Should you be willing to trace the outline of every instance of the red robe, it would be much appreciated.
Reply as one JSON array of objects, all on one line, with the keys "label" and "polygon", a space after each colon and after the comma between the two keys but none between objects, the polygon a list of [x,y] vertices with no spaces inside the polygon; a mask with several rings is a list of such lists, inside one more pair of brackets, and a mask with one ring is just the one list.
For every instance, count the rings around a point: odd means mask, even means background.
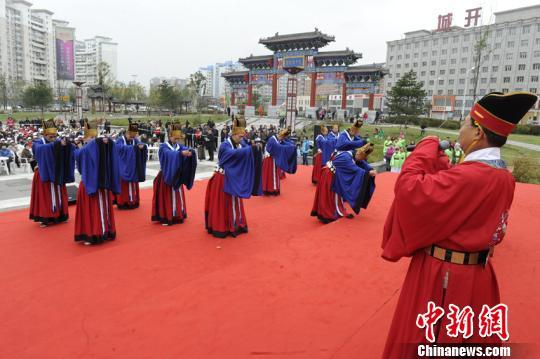
[{"label": "red robe", "polygon": [[187,210],[184,190],[184,186],[180,185],[178,189],[175,190],[172,186],[166,184],[164,180],[162,171],[160,171],[153,182],[152,216],[151,219],[154,222],[159,222],[164,225],[172,225],[174,224],[183,223],[185,218],[187,218]]},{"label": "red robe", "polygon": [[312,181],[313,184],[317,184],[321,175],[323,169],[322,162],[322,154],[321,152],[317,152],[313,157]]},{"label": "red robe", "polygon": [[[434,244],[447,249],[465,252],[479,252],[497,245],[503,238],[508,214],[513,198],[515,183],[513,177],[506,169],[496,168],[482,162],[466,162],[450,168],[446,155],[438,149],[439,144],[436,139],[426,139],[418,144],[414,152],[407,158],[395,185],[395,198],[388,215],[384,229],[382,258],[394,262],[404,257],[412,257],[390,329],[383,358],[416,358],[417,344],[426,343],[425,329],[418,328],[416,324],[417,315],[427,313],[428,300],[445,309],[445,314],[436,326],[436,343],[456,343],[467,342],[478,343],[499,342],[497,336],[483,338],[479,336],[478,319],[483,303],[492,307],[500,302],[498,285],[491,261],[486,266],[453,264],[435,258],[425,253],[424,249]],[[446,325],[450,322],[446,316],[449,304],[454,304],[461,309],[468,305],[474,312],[474,334],[466,340],[461,334],[456,338],[447,336]],[[443,301],[443,286],[445,275],[448,279]]]},{"label": "red robe", "polygon": [[40,222],[46,224],[57,223],[67,221],[69,216],[68,209],[68,199],[66,185],[57,185],[52,182],[42,182],[39,172],[39,168],[36,168],[33,179],[32,184],[30,207],[30,218],[36,222]]},{"label": "red robe", "polygon": [[139,182],[128,182],[121,179],[120,182],[121,192],[115,196],[116,202],[119,209],[134,209],[139,207],[140,200],[139,189]]},{"label": "red robe", "polygon": [[274,159],[270,156],[264,158],[262,165],[262,187],[264,195],[280,195],[280,186],[281,174],[284,173],[275,163]]},{"label": "red robe", "polygon": [[315,197],[311,213],[311,216],[317,216],[320,221],[324,223],[329,223],[343,217],[348,215],[346,208],[345,209],[343,198],[337,194],[332,189],[332,185],[334,178],[334,174],[326,165],[322,170],[316,189]]}]

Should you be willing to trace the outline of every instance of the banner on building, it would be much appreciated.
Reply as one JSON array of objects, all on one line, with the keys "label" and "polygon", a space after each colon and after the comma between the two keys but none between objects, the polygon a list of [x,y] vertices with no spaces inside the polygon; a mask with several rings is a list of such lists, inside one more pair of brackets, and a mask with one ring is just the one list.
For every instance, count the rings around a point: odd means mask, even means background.
[{"label": "banner on building", "polygon": [[74,29],[66,27],[56,27],[56,58],[57,80],[69,80],[73,81],[75,78],[74,45]]}]

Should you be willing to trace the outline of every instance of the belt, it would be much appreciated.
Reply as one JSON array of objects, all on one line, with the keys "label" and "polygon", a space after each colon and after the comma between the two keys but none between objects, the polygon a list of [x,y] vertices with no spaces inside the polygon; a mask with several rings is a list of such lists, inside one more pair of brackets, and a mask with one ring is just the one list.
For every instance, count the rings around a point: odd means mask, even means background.
[{"label": "belt", "polygon": [[326,165],[330,170],[331,172],[335,174],[336,173],[336,169],[332,162],[333,161],[328,161],[326,164]]},{"label": "belt", "polygon": [[217,164],[215,168],[215,172],[217,172],[223,174],[225,173],[223,172],[225,172],[223,168],[222,168],[218,165]]},{"label": "belt", "polygon": [[492,250],[486,250],[478,252],[464,252],[446,249],[433,244],[432,246],[425,249],[425,252],[429,255],[437,259],[447,262],[455,264],[466,265],[474,265],[481,264],[485,266],[488,260],[489,255]]}]

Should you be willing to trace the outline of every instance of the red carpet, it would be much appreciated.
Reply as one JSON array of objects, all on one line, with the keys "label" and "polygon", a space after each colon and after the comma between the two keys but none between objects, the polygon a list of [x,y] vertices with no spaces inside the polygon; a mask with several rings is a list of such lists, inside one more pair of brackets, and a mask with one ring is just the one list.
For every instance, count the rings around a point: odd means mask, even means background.
[{"label": "red carpet", "polygon": [[[150,224],[151,191],[142,191],[142,208],[129,212],[117,211],[118,240],[100,246],[86,247],[73,242],[74,207],[70,207],[70,223],[44,229],[28,220],[27,210],[1,213],[0,271],[0,358],[235,358],[261,357],[284,358],[380,358],[408,261],[389,263],[379,258],[383,222],[393,196],[394,174],[383,174],[378,177],[377,191],[369,209],[353,220],[344,219],[325,226],[309,215],[314,192],[310,168],[300,168],[298,174],[286,178],[279,198],[253,198],[245,202],[250,233],[234,239],[219,240],[207,235],[203,227],[203,210],[206,182],[197,182],[194,189],[187,193],[188,218],[185,224],[168,227]],[[540,343],[537,325],[539,317],[539,238],[540,186],[518,185],[510,219],[508,235],[496,252],[494,260],[504,302],[508,303],[511,341],[521,343]]]}]

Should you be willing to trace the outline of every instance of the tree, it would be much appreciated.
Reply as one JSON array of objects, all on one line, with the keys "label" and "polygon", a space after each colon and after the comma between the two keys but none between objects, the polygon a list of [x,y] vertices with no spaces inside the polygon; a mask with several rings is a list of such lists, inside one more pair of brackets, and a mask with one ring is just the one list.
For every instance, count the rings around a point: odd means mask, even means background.
[{"label": "tree", "polygon": [[389,91],[387,96],[389,111],[391,114],[402,115],[409,117],[419,116],[425,112],[425,101],[426,93],[421,82],[418,82],[415,72],[411,70],[411,71],[404,74],[402,78],[399,79],[394,87]]},{"label": "tree", "polygon": [[4,109],[4,111],[7,107],[8,97],[8,93],[6,76],[2,73],[1,75],[0,73],[0,96],[2,101],[2,105]]},{"label": "tree", "polygon": [[53,92],[51,88],[45,82],[39,82],[34,85],[26,88],[23,94],[23,101],[26,107],[40,107],[41,111],[41,117],[43,117],[44,107],[52,103],[53,101]]},{"label": "tree", "polygon": [[[481,30],[478,39],[474,46],[474,56],[473,61],[474,65],[473,74],[473,104],[476,100],[477,96],[477,91],[479,79],[479,75],[481,66],[486,62],[487,58],[491,54],[492,50],[488,45],[488,39],[490,31],[490,27],[486,25],[485,30]],[[466,97],[469,94],[465,94]]]},{"label": "tree", "polygon": [[189,78],[189,82],[187,86],[190,92],[190,96],[195,105],[196,109],[200,109],[199,100],[202,94],[201,93],[202,88],[206,85],[206,77],[199,71],[191,74]]}]

